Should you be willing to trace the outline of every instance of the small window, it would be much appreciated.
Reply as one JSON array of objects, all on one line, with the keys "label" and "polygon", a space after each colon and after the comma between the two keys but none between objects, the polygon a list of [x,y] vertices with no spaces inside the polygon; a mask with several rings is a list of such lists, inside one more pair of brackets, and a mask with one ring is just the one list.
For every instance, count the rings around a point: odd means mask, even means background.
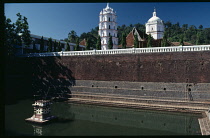
[{"label": "small window", "polygon": [[109,28],[110,30],[110,26],[109,24]]},{"label": "small window", "polygon": [[94,85],[91,86],[94,87]]},{"label": "small window", "polygon": [[109,20],[110,22],[110,18],[109,16]]},{"label": "small window", "polygon": [[118,88],[116,85],[115,88]]},{"label": "small window", "polygon": [[188,91],[191,92],[191,88],[188,88]]},{"label": "small window", "polygon": [[144,90],[144,87],[141,87],[141,90]]},{"label": "small window", "polygon": [[109,32],[109,37],[111,35]]},{"label": "small window", "polygon": [[163,89],[166,90],[166,88]]}]

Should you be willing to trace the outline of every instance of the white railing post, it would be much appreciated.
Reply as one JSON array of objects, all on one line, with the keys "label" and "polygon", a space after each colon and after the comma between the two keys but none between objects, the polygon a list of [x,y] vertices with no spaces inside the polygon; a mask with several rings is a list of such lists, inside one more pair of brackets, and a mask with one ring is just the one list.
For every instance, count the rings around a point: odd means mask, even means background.
[{"label": "white railing post", "polygon": [[115,54],[124,54],[141,53],[152,53],[169,52],[173,52],[194,51],[209,51],[210,49],[210,45],[201,45],[197,46],[185,46],[167,47],[162,47],[144,48],[135,48],[123,49],[119,49],[101,50],[96,50],[80,51],[67,51],[44,53],[34,53],[18,55],[21,57],[38,57],[55,56],[70,56],[87,55],[96,55]]}]

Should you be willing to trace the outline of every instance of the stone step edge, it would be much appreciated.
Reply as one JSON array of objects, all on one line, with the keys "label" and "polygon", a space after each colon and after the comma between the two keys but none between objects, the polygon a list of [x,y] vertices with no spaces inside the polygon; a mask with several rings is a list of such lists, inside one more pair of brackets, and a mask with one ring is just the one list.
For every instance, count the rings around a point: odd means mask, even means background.
[{"label": "stone step edge", "polygon": [[[144,91],[148,91],[146,92],[151,91],[158,91],[156,92],[169,91],[182,92],[184,91],[170,90],[154,90],[146,89],[142,90],[141,88],[137,89],[129,88],[119,88],[105,87],[98,87],[84,86],[74,86],[71,88],[91,88],[95,89],[99,88],[100,90],[100,88],[105,89],[114,89],[118,90],[116,89],[121,90],[134,90],[138,91],[136,90],[140,91],[138,90]],[[197,91],[198,93],[205,92],[210,92],[208,91]],[[183,92],[187,92],[189,91],[185,91]],[[193,91],[192,92],[193,94]]]},{"label": "stone step edge", "polygon": [[81,96],[73,96],[75,97],[71,97],[74,98],[86,99],[93,100],[99,100],[97,99],[108,101],[112,101],[127,102],[133,102],[141,104],[145,103],[154,104],[164,104],[164,105],[166,104],[171,105],[186,106],[190,105],[196,107],[208,107],[210,106],[205,104],[201,105],[198,103],[187,103],[187,102],[185,103],[177,101],[170,102],[162,101],[150,100],[146,100],[136,99],[136,101],[131,101],[124,99],[119,99],[119,100],[115,98],[106,99],[102,98],[101,99],[99,98],[90,98],[87,96],[82,97],[84,96],[79,97]]},{"label": "stone step edge", "polygon": [[148,99],[140,97],[139,98],[129,97],[125,97],[119,96],[115,97],[107,95],[102,95],[104,94],[100,95],[97,95],[93,94],[89,95],[85,94],[68,94],[71,95],[85,96],[96,97],[101,97],[105,98],[103,97],[110,98],[121,99],[136,100],[152,101],[156,101],[167,102],[176,102],[185,103],[200,104],[209,104],[210,106],[210,102],[206,102],[196,101],[192,102],[192,101],[175,100],[171,100],[165,99],[167,100],[163,99]]},{"label": "stone step edge", "polygon": [[[146,96],[132,95],[126,95],[127,97],[131,97],[131,98],[135,96],[136,97],[142,98],[147,97],[145,98],[149,97],[154,98],[158,98],[154,96]],[[111,95],[119,97],[120,96],[122,96],[122,94],[110,94],[104,93],[106,94],[102,93],[94,93],[95,95],[106,95],[104,94],[108,95],[112,96]],[[71,93],[81,93],[90,94],[94,94],[92,93],[94,92],[83,92],[75,91],[71,91]],[[161,97],[161,99],[172,99],[173,98],[174,100],[174,97]],[[188,100],[188,98],[177,98],[179,99]]]},{"label": "stone step edge", "polygon": [[96,100],[80,98],[69,98],[68,102],[69,100],[69,102],[74,101],[83,101],[88,102],[103,103],[119,104],[129,105],[144,106],[150,107],[163,108],[171,108],[175,109],[173,108],[182,109],[190,109],[195,111],[199,110],[200,111],[205,111],[209,108],[205,107],[200,107],[184,106],[171,105],[161,104],[157,104],[141,103],[128,102],[120,101],[114,101],[100,100]]},{"label": "stone step edge", "polygon": [[[202,135],[210,135],[210,121],[207,117],[203,118],[199,118],[198,120],[201,132]],[[208,123],[209,125],[207,126],[206,127],[204,122]]]},{"label": "stone step edge", "polygon": [[205,110],[207,109],[205,109],[195,110],[182,108],[178,108],[170,107],[172,108],[163,107],[165,108],[161,107],[163,108],[152,106],[154,107],[148,106],[143,106],[139,104],[139,105],[123,104],[110,103],[106,102],[99,102],[87,101],[75,100],[71,100],[73,101],[69,101],[69,103],[78,104],[84,104],[91,105],[102,106],[113,107],[122,108],[139,109],[151,110],[162,111],[174,112],[189,113],[200,114]]},{"label": "stone step edge", "polygon": [[165,104],[170,105],[175,105],[182,106],[186,106],[190,105],[196,107],[206,107],[206,108],[210,106],[208,105],[203,104],[201,105],[202,104],[193,103],[189,103],[175,102],[177,101],[171,102],[157,101],[153,100],[147,101],[149,100],[135,100],[133,101],[129,100],[131,101],[124,99],[118,99],[112,98],[108,99],[104,98],[106,99],[103,98],[99,99],[101,98],[91,98],[87,97],[86,97],[75,96],[71,98],[75,98],[85,99],[92,100],[98,100],[98,99],[102,100],[102,99],[108,101],[113,101],[128,102],[134,102],[140,104],[148,103],[151,104],[162,104],[167,105]]}]

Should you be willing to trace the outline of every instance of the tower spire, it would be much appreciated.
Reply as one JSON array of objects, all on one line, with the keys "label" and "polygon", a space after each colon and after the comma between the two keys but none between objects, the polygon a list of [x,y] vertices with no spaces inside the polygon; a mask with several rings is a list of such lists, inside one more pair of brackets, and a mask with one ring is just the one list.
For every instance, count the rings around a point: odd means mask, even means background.
[{"label": "tower spire", "polygon": [[154,6],[154,9],[153,16],[156,16],[156,8]]},{"label": "tower spire", "polygon": [[109,4],[108,2],[106,8],[109,8]]}]

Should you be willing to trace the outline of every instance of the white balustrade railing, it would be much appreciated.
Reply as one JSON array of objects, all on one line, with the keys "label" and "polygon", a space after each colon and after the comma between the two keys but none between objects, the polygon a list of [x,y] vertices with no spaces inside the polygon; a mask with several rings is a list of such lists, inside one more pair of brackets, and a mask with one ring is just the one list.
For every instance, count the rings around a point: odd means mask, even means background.
[{"label": "white balustrade railing", "polygon": [[70,56],[87,55],[98,55],[115,54],[124,54],[141,53],[152,53],[169,52],[178,52],[195,51],[210,51],[210,45],[197,45],[195,46],[183,46],[165,47],[161,47],[143,48],[136,48],[122,49],[118,49],[100,50],[96,50],[78,51],[65,51],[57,52],[39,53],[33,53],[20,55],[20,57],[38,57],[55,56]]}]

